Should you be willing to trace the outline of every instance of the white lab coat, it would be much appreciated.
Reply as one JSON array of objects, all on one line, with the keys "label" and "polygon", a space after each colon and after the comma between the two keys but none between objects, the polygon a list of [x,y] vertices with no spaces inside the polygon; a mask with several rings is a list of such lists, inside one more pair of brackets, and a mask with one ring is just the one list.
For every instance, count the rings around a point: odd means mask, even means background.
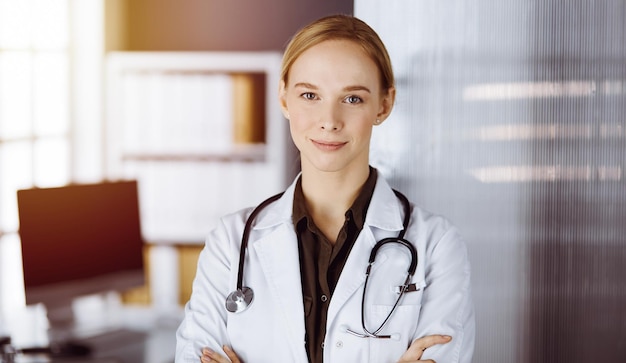
[{"label": "white lab coat", "polygon": [[[448,334],[454,338],[450,343],[429,348],[424,352],[423,359],[433,359],[440,363],[470,362],[473,353],[475,334],[474,313],[470,289],[470,268],[465,244],[454,227],[444,219],[412,206],[411,222],[404,238],[416,245],[419,261],[413,281],[420,291],[406,293],[380,334],[395,334],[396,339],[359,338],[347,333],[345,327],[361,333],[361,305],[366,269],[372,247],[382,238],[396,236],[402,228],[403,207],[386,181],[379,175],[363,228],[351,251],[330,302],[324,348],[324,362],[342,363],[351,362],[370,362],[375,363],[396,362],[414,339],[431,334]],[[249,209],[224,217],[219,227],[211,232],[200,255],[191,298],[185,308],[185,317],[177,332],[176,363],[190,362],[198,363],[202,346],[222,353],[221,345],[230,345],[245,363],[279,362],[290,363],[306,363],[304,312],[299,263],[298,243],[291,217],[295,181],[279,200],[266,207],[256,218],[250,237],[245,261],[243,284],[254,289],[254,300],[247,310],[239,313],[228,313],[225,308],[225,298],[236,287],[241,238]],[[366,326],[371,331],[376,329],[387,315],[397,296],[393,289],[404,281],[409,261],[407,249],[397,244],[386,244],[378,253],[368,284],[365,308]]]}]

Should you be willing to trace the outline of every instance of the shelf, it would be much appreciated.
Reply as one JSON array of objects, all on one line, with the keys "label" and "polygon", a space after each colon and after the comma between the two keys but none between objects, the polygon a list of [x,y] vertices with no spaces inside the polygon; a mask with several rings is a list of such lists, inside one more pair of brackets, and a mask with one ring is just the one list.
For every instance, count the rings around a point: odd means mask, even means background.
[{"label": "shelf", "polygon": [[173,161],[178,162],[264,162],[266,159],[266,147],[263,143],[259,145],[239,145],[230,150],[219,151],[207,153],[153,153],[149,152],[137,153],[123,153],[121,159],[125,162],[131,161],[146,162],[169,162]]},{"label": "shelf", "polygon": [[159,241],[201,242],[218,223],[221,216],[257,204],[268,196],[283,190],[293,177],[287,175],[287,165],[292,159],[288,126],[276,98],[282,54],[273,52],[114,52],[107,55],[105,167],[107,179],[133,178],[139,181],[142,216],[142,231],[146,240]]}]

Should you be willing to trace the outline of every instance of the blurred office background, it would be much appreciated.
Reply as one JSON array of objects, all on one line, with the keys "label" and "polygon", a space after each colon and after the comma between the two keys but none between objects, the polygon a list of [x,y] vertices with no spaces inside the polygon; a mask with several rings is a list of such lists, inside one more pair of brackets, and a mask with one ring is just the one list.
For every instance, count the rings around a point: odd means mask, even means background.
[{"label": "blurred office background", "polygon": [[[0,321],[24,306],[15,190],[122,178],[139,179],[144,232],[149,248],[150,285],[125,296],[127,303],[145,304],[166,310],[179,308],[189,294],[189,282],[203,237],[218,216],[282,189],[297,170],[283,120],[275,107],[275,77],[280,53],[292,32],[316,17],[337,12],[354,14],[371,24],[386,42],[396,70],[398,98],[392,117],[375,131],[371,161],[392,183],[425,208],[449,217],[467,238],[472,264],[477,323],[475,362],[622,362],[626,356],[626,162],[626,3],[614,0],[476,1],[393,0],[240,2],[203,0],[58,0],[24,1],[0,0],[0,313]],[[265,117],[245,116],[243,121],[264,127],[224,141],[238,129],[219,120],[237,118],[241,108],[251,108]],[[228,52],[230,67],[197,55],[215,58],[215,51]],[[255,105],[249,93],[260,89],[264,102]]]}]

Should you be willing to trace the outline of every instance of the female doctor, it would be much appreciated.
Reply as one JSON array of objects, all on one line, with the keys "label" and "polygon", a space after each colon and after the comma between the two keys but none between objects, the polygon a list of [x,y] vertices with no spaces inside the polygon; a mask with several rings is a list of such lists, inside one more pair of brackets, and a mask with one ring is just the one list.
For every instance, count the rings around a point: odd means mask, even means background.
[{"label": "female doctor", "polygon": [[[279,98],[284,115],[289,121],[292,139],[300,152],[301,173],[282,195],[253,213],[251,208],[223,217],[219,227],[211,232],[200,255],[192,295],[185,308],[185,317],[177,332],[176,362],[282,362],[286,363],[327,362],[431,362],[450,363],[471,361],[474,343],[474,318],[470,290],[470,269],[465,245],[457,231],[448,221],[402,201],[377,171],[369,165],[370,138],[373,128],[386,120],[393,107],[395,95],[393,74],[387,51],[376,33],[365,23],[353,17],[338,15],[319,19],[299,31],[288,44],[283,59]],[[236,305],[228,294],[242,285],[244,289]],[[365,275],[373,248],[377,250],[369,276]],[[248,219],[250,226],[246,243],[241,240]],[[390,243],[376,244],[386,238],[391,238]],[[414,273],[408,271],[415,260],[416,266]],[[242,243],[245,254],[240,258]]]}]

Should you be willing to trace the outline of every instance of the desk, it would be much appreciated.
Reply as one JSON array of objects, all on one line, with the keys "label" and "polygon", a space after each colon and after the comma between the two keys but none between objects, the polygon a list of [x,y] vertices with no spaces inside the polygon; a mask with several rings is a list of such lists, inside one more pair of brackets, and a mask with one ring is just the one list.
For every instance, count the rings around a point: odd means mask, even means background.
[{"label": "desk", "polygon": [[[17,356],[15,363],[174,363],[176,341],[175,336],[176,329],[182,318],[182,312],[166,313],[161,312],[157,313],[146,308],[122,308],[113,313],[104,314],[106,319],[111,319],[111,314],[115,316],[115,324],[110,324],[98,330],[93,325],[89,325],[87,329],[80,327],[71,339],[91,346],[92,354],[88,357],[57,358],[53,359],[44,354],[21,354]],[[42,327],[40,314],[32,311],[26,314],[22,314],[22,323],[17,325],[12,324],[13,345],[18,349],[36,346],[46,346],[48,341],[47,334]],[[54,340],[53,335],[49,340]],[[43,335],[46,339],[42,340]]]},{"label": "desk", "polygon": [[124,330],[114,331],[92,337],[78,340],[82,343],[88,344],[92,347],[93,351],[89,357],[51,358],[45,355],[18,355],[15,363],[149,363],[170,363],[174,362],[175,342],[175,330],[170,328],[157,328],[147,332]]}]

